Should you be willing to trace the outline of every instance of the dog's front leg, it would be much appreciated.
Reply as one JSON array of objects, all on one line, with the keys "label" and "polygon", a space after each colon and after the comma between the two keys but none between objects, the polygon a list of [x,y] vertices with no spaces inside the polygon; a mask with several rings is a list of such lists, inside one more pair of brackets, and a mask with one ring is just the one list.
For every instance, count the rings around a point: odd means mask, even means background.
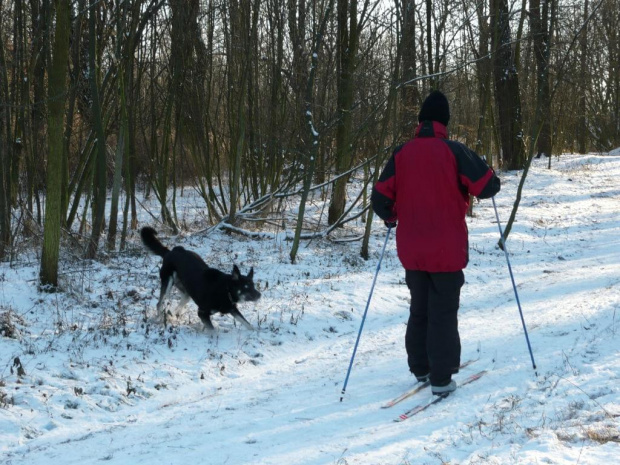
[{"label": "dog's front leg", "polygon": [[230,312],[236,320],[243,324],[247,329],[254,330],[254,328],[239,311],[236,307],[233,307]]},{"label": "dog's front leg", "polygon": [[181,293],[181,299],[174,311],[175,316],[179,316],[181,311],[186,305],[190,300],[191,298],[190,296],[184,293]]},{"label": "dog's front leg", "polygon": [[213,331],[216,329],[215,328],[211,321],[211,313],[207,310],[205,310],[201,308],[199,308],[198,313],[198,315],[203,323],[205,328],[209,331]]}]

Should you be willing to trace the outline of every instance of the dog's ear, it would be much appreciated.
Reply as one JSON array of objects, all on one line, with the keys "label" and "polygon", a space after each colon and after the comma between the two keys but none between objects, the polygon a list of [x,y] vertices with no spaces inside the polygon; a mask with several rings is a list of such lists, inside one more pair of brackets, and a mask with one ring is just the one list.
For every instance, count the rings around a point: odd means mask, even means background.
[{"label": "dog's ear", "polygon": [[236,281],[237,280],[239,280],[240,276],[240,272],[239,268],[235,265],[233,267],[232,275],[232,279]]},{"label": "dog's ear", "polygon": [[253,278],[253,267],[251,267],[250,271],[247,276],[251,281]]}]

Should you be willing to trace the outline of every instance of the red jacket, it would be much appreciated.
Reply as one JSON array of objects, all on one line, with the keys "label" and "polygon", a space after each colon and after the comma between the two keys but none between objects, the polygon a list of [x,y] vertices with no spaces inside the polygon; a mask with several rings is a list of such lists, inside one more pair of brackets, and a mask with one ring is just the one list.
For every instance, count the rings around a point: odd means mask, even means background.
[{"label": "red jacket", "polygon": [[398,256],[405,269],[432,272],[452,272],[461,270],[466,267],[468,260],[468,232],[465,218],[469,205],[469,194],[481,198],[490,198],[500,190],[500,180],[482,158],[459,142],[448,140],[446,127],[437,122],[425,121],[417,127],[414,139],[397,148],[384,168],[377,183],[374,187],[371,199],[373,210],[385,221],[398,221],[396,236]]}]

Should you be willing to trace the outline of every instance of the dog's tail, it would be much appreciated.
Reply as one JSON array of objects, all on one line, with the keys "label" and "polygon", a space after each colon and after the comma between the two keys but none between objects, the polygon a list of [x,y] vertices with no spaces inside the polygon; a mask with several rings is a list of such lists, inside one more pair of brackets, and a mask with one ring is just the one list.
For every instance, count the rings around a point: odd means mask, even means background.
[{"label": "dog's tail", "polygon": [[164,257],[170,250],[161,243],[156,237],[156,232],[153,228],[149,227],[143,227],[140,233],[143,244],[152,252],[160,257]]}]

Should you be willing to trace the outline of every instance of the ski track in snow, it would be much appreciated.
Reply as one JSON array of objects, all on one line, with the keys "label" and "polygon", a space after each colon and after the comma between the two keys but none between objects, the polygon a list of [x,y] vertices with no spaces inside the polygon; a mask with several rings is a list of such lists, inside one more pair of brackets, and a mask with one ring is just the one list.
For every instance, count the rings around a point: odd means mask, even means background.
[{"label": "ski track in snow", "polygon": [[[469,219],[470,253],[459,319],[464,359],[480,358],[455,377],[456,381],[484,368],[491,370],[481,380],[464,387],[447,400],[402,423],[392,422],[402,411],[431,398],[429,389],[388,410],[379,407],[413,385],[404,350],[404,335],[408,312],[408,292],[391,237],[384,259],[343,403],[338,400],[386,231],[379,220],[374,228],[369,261],[358,258],[359,244],[316,241],[302,245],[297,265],[288,264],[288,243],[277,240],[253,241],[216,233],[208,236],[162,237],[166,244],[180,243],[206,257],[219,257],[208,264],[225,269],[238,262],[244,274],[253,265],[264,296],[257,304],[243,304],[241,310],[260,331],[252,332],[235,327],[231,317],[216,317],[217,333],[203,333],[191,303],[176,325],[165,330],[152,318],[156,301],[159,258],[147,255],[137,243],[128,253],[65,275],[68,292],[50,295],[36,293],[37,260],[1,265],[0,314],[9,312],[19,336],[0,338],[0,392],[7,403],[0,411],[0,464],[183,464],[502,464],[613,464],[620,455],[620,156],[565,155],[546,170],[546,161],[535,161],[527,180],[522,203],[508,241],[510,258],[537,367],[534,374],[503,252],[496,247],[499,236],[491,201],[476,203],[474,218]],[[520,173],[502,173],[502,190],[496,199],[503,228],[510,213]],[[18,376],[14,358],[18,356],[26,375]]]}]

